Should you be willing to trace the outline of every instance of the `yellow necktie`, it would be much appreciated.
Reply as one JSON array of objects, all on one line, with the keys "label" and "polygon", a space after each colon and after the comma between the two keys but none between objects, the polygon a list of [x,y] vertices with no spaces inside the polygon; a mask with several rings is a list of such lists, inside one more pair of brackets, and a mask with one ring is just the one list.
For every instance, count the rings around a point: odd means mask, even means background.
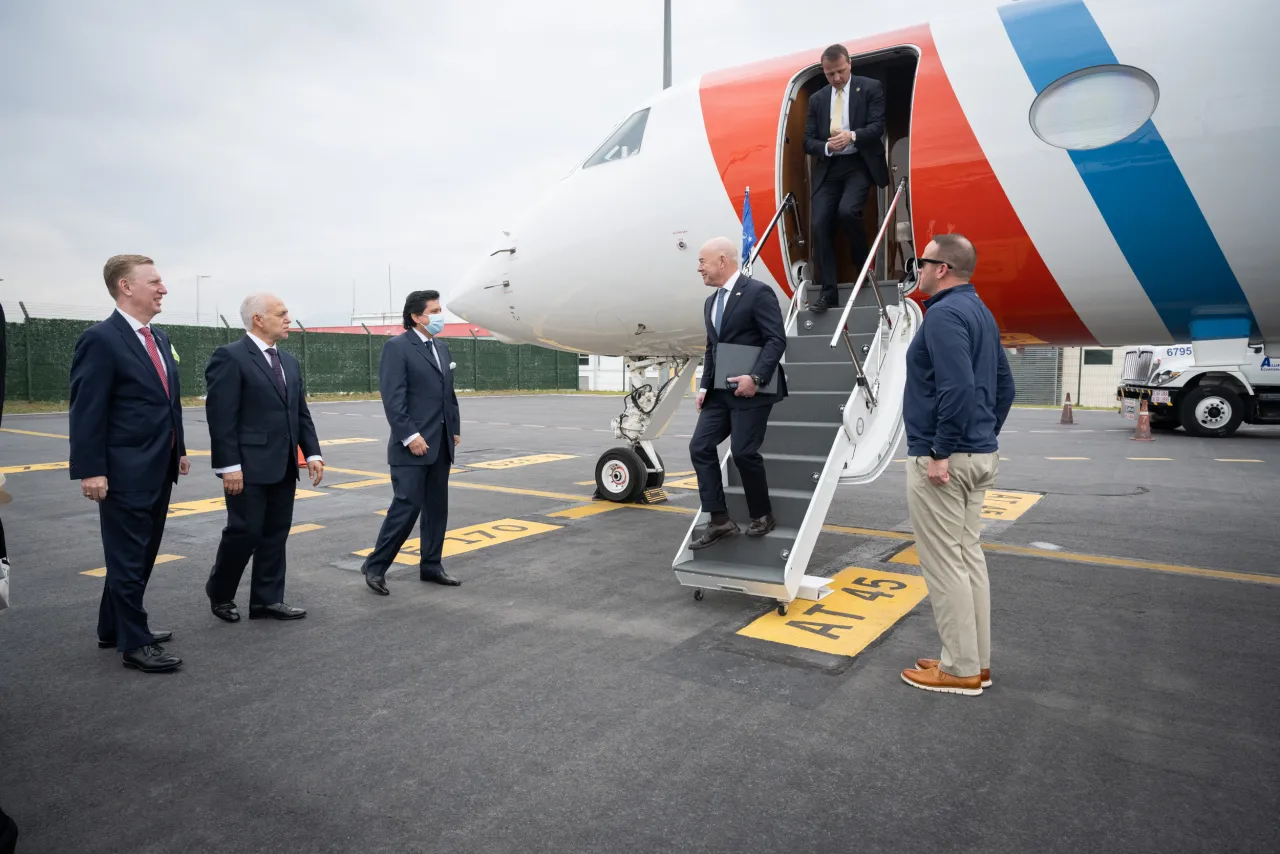
[{"label": "yellow necktie", "polygon": [[831,135],[835,135],[843,130],[842,124],[844,105],[844,90],[842,89],[836,92],[833,112],[831,120]]}]

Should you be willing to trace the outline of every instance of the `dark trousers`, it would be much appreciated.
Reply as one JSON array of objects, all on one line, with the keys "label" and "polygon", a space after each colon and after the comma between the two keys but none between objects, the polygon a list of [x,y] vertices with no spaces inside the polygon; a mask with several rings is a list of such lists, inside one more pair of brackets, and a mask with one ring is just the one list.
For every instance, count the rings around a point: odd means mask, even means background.
[{"label": "dark trousers", "polygon": [[267,606],[283,602],[286,570],[286,543],[291,525],[297,482],[296,472],[292,467],[284,479],[274,484],[245,484],[240,495],[226,496],[228,523],[224,529],[213,568],[206,586],[206,592],[214,604],[232,602],[249,558],[253,558],[250,594],[250,606]]},{"label": "dark trousers", "polygon": [[154,639],[149,629],[147,614],[143,605],[144,594],[161,544],[173,484],[167,479],[160,488],[140,491],[121,491],[110,489],[99,506],[100,524],[107,573],[99,610],[98,635],[102,641],[115,641],[118,650],[123,652],[151,644]]},{"label": "dark trousers", "polygon": [[845,231],[850,245],[852,259],[859,270],[865,261],[868,251],[862,214],[872,180],[861,155],[853,154],[833,158],[820,186],[814,191],[812,199],[812,237],[818,269],[817,281],[821,289],[821,295],[830,306],[838,303],[837,276],[838,268],[834,244],[837,225]]},{"label": "dark trousers", "polygon": [[448,506],[448,478],[452,463],[448,451],[453,439],[443,429],[436,461],[429,465],[399,465],[390,467],[394,496],[379,534],[375,548],[366,560],[365,573],[372,576],[384,577],[388,568],[398,554],[420,518],[420,572],[441,568],[444,536],[447,528]]},{"label": "dark trousers", "polygon": [[16,823],[0,809],[0,854],[14,854],[19,833]]},{"label": "dark trousers", "polygon": [[771,511],[764,460],[759,450],[763,443],[772,405],[742,409],[729,407],[725,399],[732,393],[714,388],[708,393],[689,447],[691,459],[696,472],[702,509],[708,513],[726,512],[727,508],[723,487],[717,446],[727,438],[731,440],[732,459],[740,474],[750,515],[753,520],[768,515]]}]

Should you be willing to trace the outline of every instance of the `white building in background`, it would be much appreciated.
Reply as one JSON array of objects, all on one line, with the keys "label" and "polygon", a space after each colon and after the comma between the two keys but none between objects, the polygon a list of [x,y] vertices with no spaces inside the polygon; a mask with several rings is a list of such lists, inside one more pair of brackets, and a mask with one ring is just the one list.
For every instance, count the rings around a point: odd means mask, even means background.
[{"label": "white building in background", "polygon": [[1117,407],[1116,390],[1122,377],[1125,348],[1074,348],[1063,348],[1061,368],[1061,387],[1063,395],[1070,393],[1074,404],[1089,407]]}]

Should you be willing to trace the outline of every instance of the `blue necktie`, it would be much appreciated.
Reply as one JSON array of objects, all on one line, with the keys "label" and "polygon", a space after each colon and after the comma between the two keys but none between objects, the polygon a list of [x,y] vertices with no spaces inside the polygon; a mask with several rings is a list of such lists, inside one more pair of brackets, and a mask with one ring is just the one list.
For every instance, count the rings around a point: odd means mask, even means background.
[{"label": "blue necktie", "polygon": [[723,305],[725,294],[725,290],[722,286],[719,290],[717,297],[715,317],[715,330],[718,336],[720,332],[720,328],[723,311]]}]

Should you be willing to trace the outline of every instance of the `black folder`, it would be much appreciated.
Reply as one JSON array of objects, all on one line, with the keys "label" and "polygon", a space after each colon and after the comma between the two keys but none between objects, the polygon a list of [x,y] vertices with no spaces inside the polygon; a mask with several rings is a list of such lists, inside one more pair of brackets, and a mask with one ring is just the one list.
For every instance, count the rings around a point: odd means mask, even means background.
[{"label": "black folder", "polygon": [[[727,378],[746,375],[750,375],[762,351],[762,347],[725,343],[717,343],[715,347],[715,375],[712,388],[734,390],[727,385]],[[775,370],[768,383],[758,388],[757,393],[768,394],[777,394],[778,370]]]}]

